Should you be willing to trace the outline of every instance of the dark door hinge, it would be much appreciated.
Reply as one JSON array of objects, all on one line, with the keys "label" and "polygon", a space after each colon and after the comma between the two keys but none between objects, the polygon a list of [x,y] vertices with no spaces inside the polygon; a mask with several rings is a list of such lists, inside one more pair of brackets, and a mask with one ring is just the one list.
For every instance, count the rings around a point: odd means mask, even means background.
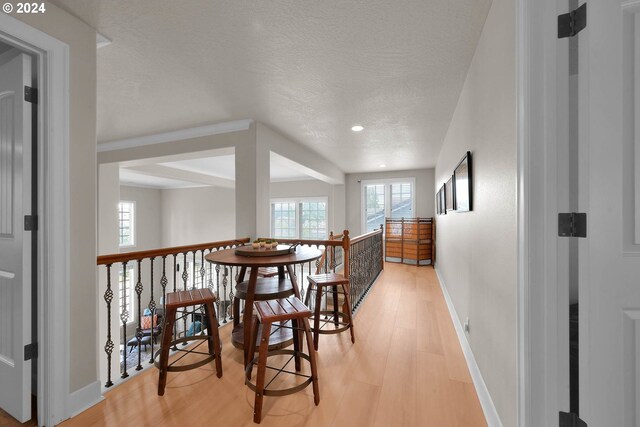
[{"label": "dark door hinge", "polygon": [[574,413],[559,412],[559,427],[587,427],[587,423],[582,420]]},{"label": "dark door hinge", "polygon": [[37,216],[33,215],[25,215],[24,218],[24,230],[27,231],[35,231],[38,229],[38,225]]},{"label": "dark door hinge", "polygon": [[578,34],[581,30],[585,28],[587,24],[587,4],[585,3],[573,11],[558,16],[558,38],[572,37]]},{"label": "dark door hinge", "polygon": [[587,213],[577,213],[573,212],[571,213],[558,213],[558,235],[561,237],[587,237]]},{"label": "dark door hinge", "polygon": [[32,343],[24,346],[24,361],[26,361],[34,359],[38,357],[38,346],[37,341],[36,343]]},{"label": "dark door hinge", "polygon": [[29,103],[37,104],[38,102],[38,92],[37,88],[26,86],[24,86],[24,98],[26,102],[31,102]]}]

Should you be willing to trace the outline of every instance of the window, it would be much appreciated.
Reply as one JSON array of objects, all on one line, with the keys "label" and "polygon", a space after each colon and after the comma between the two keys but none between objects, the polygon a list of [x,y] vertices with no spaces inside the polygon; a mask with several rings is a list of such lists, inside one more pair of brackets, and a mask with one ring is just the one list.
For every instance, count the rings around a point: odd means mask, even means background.
[{"label": "window", "polygon": [[369,232],[378,228],[384,222],[385,214],[385,184],[374,184],[372,185],[365,185],[363,190],[365,195],[365,219],[366,223],[364,233]]},{"label": "window", "polygon": [[414,217],[413,210],[413,196],[412,185],[409,183],[394,183],[390,185],[391,193],[390,218],[401,218],[403,217],[408,218]]},{"label": "window", "polygon": [[293,238],[297,237],[297,223],[296,219],[297,217],[296,202],[272,202],[271,216],[272,218],[272,236],[280,238]]},{"label": "window", "polygon": [[126,282],[125,279],[124,270],[121,268],[119,272],[119,315],[121,315],[126,308],[128,315],[127,323],[133,322],[135,318],[134,313],[134,305],[133,301],[134,297],[134,291],[133,291],[136,282],[134,266],[132,265],[127,265],[126,272]]},{"label": "window", "polygon": [[124,247],[135,246],[135,202],[121,201],[118,206],[119,218],[119,246]]},{"label": "window", "polygon": [[362,228],[364,233],[379,229],[381,224],[385,222],[385,217],[396,218],[408,218],[415,217],[415,205],[414,194],[415,180],[411,178],[384,181],[363,181],[362,190]]},{"label": "window", "polygon": [[[194,271],[194,261],[187,261],[186,266],[186,270],[188,275],[187,284],[188,289],[200,288],[204,288],[202,275],[201,271],[202,267],[200,260],[196,260],[195,265],[195,274]],[[206,279],[206,271],[205,269],[205,281]],[[182,281],[178,283],[183,283]]]},{"label": "window", "polygon": [[315,198],[313,199],[287,200],[272,200],[271,205],[271,236],[277,238],[327,239],[328,234],[327,207],[328,203],[326,198]]}]

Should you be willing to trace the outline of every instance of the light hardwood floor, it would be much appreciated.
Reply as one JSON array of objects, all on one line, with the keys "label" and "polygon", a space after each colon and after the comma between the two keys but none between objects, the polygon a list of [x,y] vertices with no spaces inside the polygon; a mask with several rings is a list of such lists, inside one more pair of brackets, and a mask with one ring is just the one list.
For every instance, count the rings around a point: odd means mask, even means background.
[{"label": "light hardwood floor", "polygon": [[[352,346],[348,333],[321,336],[318,355],[320,394],[320,406],[314,406],[311,386],[298,393],[283,397],[265,397],[262,426],[407,426],[466,427],[487,426],[435,273],[431,267],[418,267],[387,263],[384,271],[355,317],[356,343]],[[104,401],[62,424],[66,427],[79,426],[252,426],[254,394],[244,385],[241,351],[230,345],[230,326],[221,329],[224,377],[218,380],[212,364],[195,370],[177,373],[169,373],[165,396],[157,396],[158,370],[151,369],[106,393]]]}]

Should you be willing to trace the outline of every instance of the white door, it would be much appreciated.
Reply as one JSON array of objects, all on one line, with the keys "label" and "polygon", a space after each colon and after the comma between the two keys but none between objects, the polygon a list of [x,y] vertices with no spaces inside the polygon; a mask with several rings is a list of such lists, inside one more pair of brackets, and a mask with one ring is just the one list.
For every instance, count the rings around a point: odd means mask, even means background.
[{"label": "white door", "polygon": [[640,426],[640,119],[640,21],[635,14],[639,11],[637,1],[605,0],[588,0],[587,5],[587,27],[580,34],[579,62],[580,122],[580,183],[579,210],[588,214],[587,237],[579,240],[579,290],[580,318],[579,389],[580,417],[589,427],[606,426]]},{"label": "white door", "polygon": [[31,167],[32,155],[31,123],[31,104],[24,100],[24,86],[31,86],[31,57],[16,51],[0,55],[0,407],[21,422],[31,419],[31,361],[24,361],[24,348],[31,340],[31,232],[24,232],[23,217],[31,213]]}]

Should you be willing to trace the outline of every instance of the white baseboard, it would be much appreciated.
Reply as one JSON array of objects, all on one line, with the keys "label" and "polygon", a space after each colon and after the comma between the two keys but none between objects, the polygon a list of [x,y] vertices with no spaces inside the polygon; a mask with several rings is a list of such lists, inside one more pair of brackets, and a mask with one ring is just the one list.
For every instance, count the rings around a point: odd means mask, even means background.
[{"label": "white baseboard", "polygon": [[69,417],[73,417],[88,409],[103,400],[104,398],[101,393],[101,382],[96,381],[70,394],[69,393],[68,403]]},{"label": "white baseboard", "polygon": [[480,370],[477,364],[471,348],[464,331],[444,281],[439,271],[436,266],[435,270],[453,323],[468,366],[482,409],[489,427],[503,427],[503,426],[486,385],[484,381]]}]

